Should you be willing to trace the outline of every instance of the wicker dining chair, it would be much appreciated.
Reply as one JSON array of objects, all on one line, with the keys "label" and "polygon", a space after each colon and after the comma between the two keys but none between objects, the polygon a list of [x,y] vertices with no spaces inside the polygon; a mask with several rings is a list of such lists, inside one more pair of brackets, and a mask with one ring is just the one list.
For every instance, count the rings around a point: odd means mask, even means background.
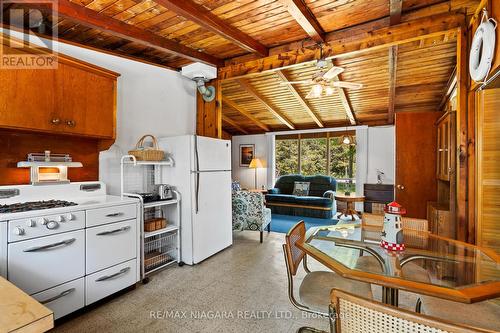
[{"label": "wicker dining chair", "polygon": [[[285,237],[285,243],[283,247],[288,278],[288,295],[291,302],[295,307],[302,311],[327,316],[330,299],[329,295],[332,288],[336,288],[349,291],[353,293],[366,296],[371,297],[371,289],[370,284],[344,278],[333,272],[329,271],[315,271],[311,272],[308,268],[306,262],[307,258],[306,253],[297,246],[297,244],[305,241],[305,236],[306,230],[304,221],[300,221],[293,227],[290,230]],[[302,262],[306,274],[299,287],[299,300],[297,300],[294,294],[294,279]]]},{"label": "wicker dining chair", "polygon": [[330,316],[335,328],[335,333],[353,333],[372,332],[395,333],[415,333],[419,332],[432,333],[478,333],[493,332],[493,331],[480,329],[475,327],[460,325],[446,321],[418,314],[361,297],[334,288],[331,293],[331,297]]}]

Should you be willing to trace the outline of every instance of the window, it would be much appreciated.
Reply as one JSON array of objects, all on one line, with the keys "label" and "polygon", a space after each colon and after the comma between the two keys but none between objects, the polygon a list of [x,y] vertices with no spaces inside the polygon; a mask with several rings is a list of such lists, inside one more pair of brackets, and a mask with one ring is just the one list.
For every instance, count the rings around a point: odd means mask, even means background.
[{"label": "window", "polygon": [[[289,174],[299,173],[307,176],[319,174],[332,176],[337,180],[339,191],[346,191],[355,192],[356,156],[356,145],[346,145],[341,142],[343,132],[324,132],[322,133],[312,133],[297,135],[293,135],[277,136],[275,146],[276,172],[276,177]],[[354,132],[349,133],[354,139]]]},{"label": "window", "polygon": [[276,178],[283,175],[290,174],[299,173],[298,157],[299,153],[299,139],[283,139],[281,140],[276,140],[275,147],[275,169]]},{"label": "window", "polygon": [[306,138],[300,140],[300,164],[301,174],[307,176],[320,174],[327,175],[327,138]]}]

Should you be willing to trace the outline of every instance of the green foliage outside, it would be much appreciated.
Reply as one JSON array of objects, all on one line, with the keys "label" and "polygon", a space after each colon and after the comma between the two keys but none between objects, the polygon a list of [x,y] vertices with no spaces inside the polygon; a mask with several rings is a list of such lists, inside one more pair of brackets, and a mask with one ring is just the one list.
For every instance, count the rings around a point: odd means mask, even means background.
[{"label": "green foliage outside", "polygon": [[[355,189],[354,179],[356,171],[356,145],[345,145],[341,143],[341,137],[330,138],[330,169],[327,173],[327,138],[307,138],[301,139],[300,148],[301,170],[299,170],[299,139],[276,140],[275,152],[276,162],[276,177],[288,174],[317,175],[330,175],[338,180],[338,190],[342,192],[348,189],[354,193]],[[347,180],[351,180],[348,185]]]}]

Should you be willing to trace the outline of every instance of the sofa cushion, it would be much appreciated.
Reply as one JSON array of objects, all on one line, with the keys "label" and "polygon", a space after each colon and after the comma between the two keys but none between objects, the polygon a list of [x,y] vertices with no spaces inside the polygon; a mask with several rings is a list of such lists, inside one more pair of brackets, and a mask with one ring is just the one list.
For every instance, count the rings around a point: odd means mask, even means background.
[{"label": "sofa cushion", "polygon": [[282,176],[276,181],[275,188],[279,188],[281,194],[286,194],[290,195],[293,193],[294,185],[297,180],[299,182],[304,181],[305,176],[293,174],[292,175],[288,175]]},{"label": "sofa cushion", "polygon": [[268,203],[282,203],[293,204],[297,205],[308,206],[331,207],[333,202],[330,198],[319,197],[305,196],[299,196],[279,194],[269,194],[265,196]]},{"label": "sofa cushion", "polygon": [[319,197],[323,196],[326,191],[331,190],[336,191],[336,182],[334,178],[327,176],[317,175],[315,176],[309,176],[305,177],[304,181],[310,182],[309,195],[311,196],[315,196]]}]

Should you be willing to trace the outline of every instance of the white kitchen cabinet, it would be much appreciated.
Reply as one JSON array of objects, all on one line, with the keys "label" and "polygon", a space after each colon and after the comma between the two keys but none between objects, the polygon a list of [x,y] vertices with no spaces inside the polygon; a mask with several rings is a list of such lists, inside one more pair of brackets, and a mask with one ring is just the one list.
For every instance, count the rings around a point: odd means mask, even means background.
[{"label": "white kitchen cabinet", "polygon": [[137,205],[121,205],[119,206],[115,206],[96,209],[88,210],[86,212],[86,226],[89,227],[101,225],[136,218],[137,214]]},{"label": "white kitchen cabinet", "polygon": [[83,277],[33,295],[31,296],[54,312],[54,319],[60,318],[77,310],[85,306],[85,280]]},{"label": "white kitchen cabinet", "polygon": [[137,250],[136,246],[130,246],[137,244],[137,219],[114,223],[86,229],[86,273],[90,274],[109,267],[137,257]]},{"label": "white kitchen cabinet", "polygon": [[135,284],[136,282],[136,273],[137,263],[136,259],[134,259],[126,262],[92,274],[85,277],[86,285],[86,305],[91,304],[103,298],[123,289]]}]

